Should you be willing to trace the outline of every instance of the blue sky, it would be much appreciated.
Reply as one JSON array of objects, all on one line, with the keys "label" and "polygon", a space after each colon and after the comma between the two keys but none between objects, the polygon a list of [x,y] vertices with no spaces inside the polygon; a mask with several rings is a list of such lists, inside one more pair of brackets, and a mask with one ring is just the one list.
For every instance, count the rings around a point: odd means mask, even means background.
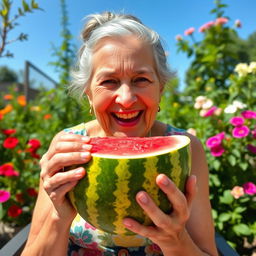
[{"label": "blue sky", "polygon": [[[122,11],[126,13],[130,13],[138,17],[147,25],[158,32],[164,40],[166,50],[169,54],[168,58],[171,68],[176,71],[182,82],[185,72],[189,65],[190,61],[183,53],[177,53],[175,37],[178,33],[182,35],[187,28],[194,27],[198,30],[200,26],[214,18],[210,11],[214,6],[214,0],[119,0],[92,0],[88,1],[78,0],[66,0],[67,8],[69,19],[69,29],[75,38],[75,43],[79,46],[79,34],[84,22],[82,18],[89,14],[100,12],[107,10],[114,11]],[[37,11],[19,20],[19,25],[10,36],[10,40],[21,32],[29,34],[29,40],[24,42],[17,42],[9,45],[8,49],[15,54],[15,58],[0,58],[0,66],[5,64],[16,71],[24,69],[24,63],[27,59],[55,80],[58,81],[58,75],[54,69],[54,67],[49,65],[49,62],[56,60],[51,56],[52,52],[51,44],[58,46],[61,41],[60,32],[61,28],[60,23],[61,14],[59,0],[36,0],[44,11]],[[237,31],[241,38],[247,38],[252,32],[256,31],[256,0],[224,0],[228,7],[225,14],[230,18],[229,25],[232,26],[236,19],[240,19],[242,23],[242,27]],[[14,10],[16,10],[20,0],[14,0]],[[201,39],[201,33],[195,32],[195,38]]]}]

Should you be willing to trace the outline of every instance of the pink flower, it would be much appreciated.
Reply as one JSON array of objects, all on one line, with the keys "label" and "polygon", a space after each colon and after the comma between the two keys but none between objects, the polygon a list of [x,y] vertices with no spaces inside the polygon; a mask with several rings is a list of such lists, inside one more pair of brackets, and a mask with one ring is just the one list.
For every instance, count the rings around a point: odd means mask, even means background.
[{"label": "pink flower", "polygon": [[186,36],[191,35],[194,33],[195,29],[194,27],[190,27],[190,28],[184,31],[184,33]]},{"label": "pink flower", "polygon": [[214,106],[212,107],[204,113],[203,114],[202,116],[204,117],[208,117],[213,115],[217,109],[217,108],[218,107]]},{"label": "pink flower", "polygon": [[221,132],[221,133],[214,135],[217,137],[221,139],[221,140],[225,139],[225,132]]},{"label": "pink flower", "polygon": [[212,147],[210,151],[213,156],[216,157],[220,157],[225,151],[225,150],[221,144],[213,147]]},{"label": "pink flower", "polygon": [[254,139],[256,139],[256,129],[254,130],[251,131],[251,132],[253,136]]},{"label": "pink flower", "polygon": [[221,145],[221,140],[219,136],[214,136],[209,138],[208,138],[206,142],[206,146],[209,148],[215,147]]},{"label": "pink flower", "polygon": [[3,203],[9,200],[10,196],[10,192],[9,192],[5,190],[0,190],[0,203]]},{"label": "pink flower", "polygon": [[233,117],[230,119],[230,123],[234,126],[242,126],[244,123],[244,118],[242,117],[236,116],[234,117]]},{"label": "pink flower", "polygon": [[248,110],[246,110],[242,112],[241,115],[246,119],[256,119],[256,112],[254,111]]},{"label": "pink flower", "polygon": [[253,153],[256,154],[256,146],[251,145],[253,144],[248,144],[247,147],[248,150]]},{"label": "pink flower", "polygon": [[215,24],[218,25],[223,25],[227,23],[228,21],[228,19],[223,17],[220,17],[216,19]]},{"label": "pink flower", "polygon": [[234,198],[237,199],[244,195],[244,191],[243,187],[239,186],[235,186],[231,191],[231,196],[232,194]]},{"label": "pink flower", "polygon": [[203,25],[199,28],[199,32],[204,32],[214,25],[214,23],[215,22],[211,21],[209,22],[208,22]]},{"label": "pink flower", "polygon": [[255,184],[251,182],[248,182],[244,184],[243,187],[245,193],[251,195],[252,195],[256,194],[256,186]]},{"label": "pink flower", "polygon": [[175,39],[178,41],[181,41],[183,39],[181,35],[176,35]]},{"label": "pink flower", "polygon": [[238,18],[235,22],[235,26],[238,28],[242,27],[242,24],[240,20]]},{"label": "pink flower", "polygon": [[250,130],[247,126],[243,125],[245,126],[238,126],[233,129],[232,133],[233,137],[238,138],[242,138],[248,136],[248,135],[250,131]]}]

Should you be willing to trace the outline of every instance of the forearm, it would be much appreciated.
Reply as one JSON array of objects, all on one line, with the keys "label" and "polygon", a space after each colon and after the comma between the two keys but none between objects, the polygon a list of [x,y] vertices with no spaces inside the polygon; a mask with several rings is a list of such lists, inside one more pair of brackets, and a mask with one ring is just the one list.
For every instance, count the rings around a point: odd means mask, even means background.
[{"label": "forearm", "polygon": [[28,241],[22,254],[22,256],[40,255],[41,256],[48,255],[46,256],[53,255],[67,255],[68,244],[69,232],[70,226],[72,222],[64,221],[60,219],[54,214],[50,213],[47,217],[41,228],[39,233],[32,239],[28,240]]},{"label": "forearm", "polygon": [[215,248],[212,248],[212,252],[207,252],[207,251],[203,249],[198,247],[191,238],[189,234],[185,231],[181,238],[177,244],[178,245],[174,248],[171,246],[166,245],[162,246],[161,247],[162,251],[164,256],[188,256],[186,255],[195,256],[216,256],[218,255]]}]

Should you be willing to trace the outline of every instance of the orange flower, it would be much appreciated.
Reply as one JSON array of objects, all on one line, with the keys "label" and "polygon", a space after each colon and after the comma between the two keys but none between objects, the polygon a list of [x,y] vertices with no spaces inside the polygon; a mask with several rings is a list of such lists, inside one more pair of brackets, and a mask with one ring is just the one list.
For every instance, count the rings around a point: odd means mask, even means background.
[{"label": "orange flower", "polygon": [[2,97],[6,100],[12,100],[13,99],[13,95],[9,94],[7,94]]},{"label": "orange flower", "polygon": [[12,111],[13,109],[12,105],[8,104],[7,106],[6,104],[6,107],[0,110],[0,115],[4,115]]},{"label": "orange flower", "polygon": [[52,117],[52,115],[50,114],[45,114],[44,117],[45,120],[53,118]]},{"label": "orange flower", "polygon": [[24,106],[26,106],[27,102],[26,101],[26,97],[23,95],[21,95],[17,97],[17,101],[19,105]]}]

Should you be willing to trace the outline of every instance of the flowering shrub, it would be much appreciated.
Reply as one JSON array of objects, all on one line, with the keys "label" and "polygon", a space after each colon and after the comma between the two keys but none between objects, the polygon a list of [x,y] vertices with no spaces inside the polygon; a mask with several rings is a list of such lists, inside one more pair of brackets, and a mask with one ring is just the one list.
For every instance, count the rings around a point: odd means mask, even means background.
[{"label": "flowering shrub", "polygon": [[[220,232],[231,245],[238,251],[239,255],[252,255],[253,246],[248,247],[256,242],[256,221],[255,217],[256,207],[256,134],[256,64],[255,60],[245,63],[240,63],[236,45],[237,34],[234,28],[241,28],[242,24],[240,20],[233,22],[224,13],[225,4],[215,0],[216,7],[211,11],[216,17],[198,28],[190,28],[184,31],[184,35],[176,35],[178,51],[186,53],[188,57],[194,57],[186,74],[186,87],[184,92],[171,91],[167,88],[161,102],[161,111],[159,115],[160,120],[173,124],[180,128],[184,128],[201,140],[205,148],[209,169],[210,197],[213,210],[212,212],[216,229]],[[203,39],[200,41],[196,40],[196,35],[199,31]]]},{"label": "flowering shrub", "polygon": [[39,160],[48,147],[51,139],[57,132],[65,128],[90,119],[86,113],[87,105],[81,111],[81,106],[71,99],[63,89],[59,88],[58,90],[53,90],[48,92],[44,92],[35,100],[28,103],[23,95],[18,95],[12,90],[9,94],[1,95],[0,102],[0,185],[0,219],[5,222],[8,222],[19,225],[24,225],[30,221],[32,212],[37,195],[40,169],[39,164]]}]

